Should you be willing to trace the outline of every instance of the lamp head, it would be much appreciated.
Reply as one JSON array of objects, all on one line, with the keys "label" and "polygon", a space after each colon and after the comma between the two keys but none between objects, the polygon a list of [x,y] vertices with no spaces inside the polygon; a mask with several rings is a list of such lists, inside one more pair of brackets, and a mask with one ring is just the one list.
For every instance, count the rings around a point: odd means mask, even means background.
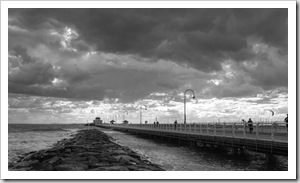
[{"label": "lamp head", "polygon": [[195,99],[195,95],[194,94],[192,98]]}]

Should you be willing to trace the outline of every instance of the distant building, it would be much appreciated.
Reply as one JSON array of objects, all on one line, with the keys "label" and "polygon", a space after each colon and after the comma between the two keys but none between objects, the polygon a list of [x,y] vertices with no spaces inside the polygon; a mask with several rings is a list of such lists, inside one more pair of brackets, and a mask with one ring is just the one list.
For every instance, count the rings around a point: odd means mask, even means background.
[{"label": "distant building", "polygon": [[102,124],[103,120],[100,119],[100,117],[96,117],[94,121],[93,120],[94,124]]},{"label": "distant building", "polygon": [[130,122],[126,120],[125,121],[124,119],[123,124],[128,124]]},{"label": "distant building", "polygon": [[116,121],[112,120],[111,119],[110,124],[114,124],[114,122]]}]

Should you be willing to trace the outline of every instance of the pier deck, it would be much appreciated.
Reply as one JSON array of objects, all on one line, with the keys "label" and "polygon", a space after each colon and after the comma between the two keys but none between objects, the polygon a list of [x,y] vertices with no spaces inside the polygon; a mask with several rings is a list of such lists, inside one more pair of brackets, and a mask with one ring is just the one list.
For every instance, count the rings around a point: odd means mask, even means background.
[{"label": "pier deck", "polygon": [[254,124],[254,128],[252,133],[249,132],[246,124],[213,124],[176,124],[176,128],[174,124],[162,124],[158,125],[150,124],[130,124],[126,125],[120,124],[115,124],[111,125],[107,124],[96,124],[97,127],[110,128],[116,130],[137,134],[144,135],[154,136],[162,138],[167,138],[180,141],[180,140],[207,145],[207,144],[219,147],[227,147],[239,149],[246,149],[262,153],[265,153],[273,155],[279,155],[288,156],[288,133],[284,123],[260,124]]}]

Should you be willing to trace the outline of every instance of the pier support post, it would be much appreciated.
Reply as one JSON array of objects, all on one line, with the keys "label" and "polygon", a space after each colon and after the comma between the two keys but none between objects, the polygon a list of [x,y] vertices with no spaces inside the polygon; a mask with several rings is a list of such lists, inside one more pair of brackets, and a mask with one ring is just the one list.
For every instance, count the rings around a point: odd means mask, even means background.
[{"label": "pier support post", "polygon": [[233,154],[236,155],[238,154],[238,148],[233,148]]},{"label": "pier support post", "polygon": [[259,123],[257,123],[256,126],[256,139],[259,139]]},{"label": "pier support post", "polygon": [[202,123],[200,123],[200,134],[202,134]]},{"label": "pier support post", "polygon": [[246,138],[246,125],[247,124],[243,123],[243,137]]},{"label": "pier support post", "polygon": [[214,135],[216,135],[216,123],[214,123]]},{"label": "pier support post", "polygon": [[208,122],[206,127],[207,135],[209,134],[209,127]]},{"label": "pier support post", "polygon": [[265,154],[267,166],[268,166],[268,169],[274,169],[274,168],[276,165],[276,163],[274,155],[270,153],[266,153],[268,154]]},{"label": "pier support post", "polygon": [[244,155],[245,154],[245,150],[243,146],[242,148],[239,148],[241,156],[242,155]]},{"label": "pier support post", "polygon": [[271,140],[274,141],[274,123],[271,123]]}]

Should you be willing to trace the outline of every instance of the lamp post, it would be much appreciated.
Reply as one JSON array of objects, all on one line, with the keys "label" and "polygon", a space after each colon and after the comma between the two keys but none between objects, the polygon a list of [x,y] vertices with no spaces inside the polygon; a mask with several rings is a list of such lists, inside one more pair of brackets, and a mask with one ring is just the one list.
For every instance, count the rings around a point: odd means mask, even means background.
[{"label": "lamp post", "polygon": [[186,93],[187,91],[191,91],[193,93],[193,97],[192,97],[194,100],[195,96],[194,91],[191,89],[187,89],[184,93],[184,124],[186,124]]},{"label": "lamp post", "polygon": [[[140,126],[142,123],[142,112],[143,106],[141,106],[140,109]],[[145,108],[144,110],[147,110],[147,106],[145,105],[144,104]]]},{"label": "lamp post", "polygon": [[124,109],[123,114],[123,122],[125,119],[125,112],[127,116],[128,115],[128,111],[125,111]]}]

